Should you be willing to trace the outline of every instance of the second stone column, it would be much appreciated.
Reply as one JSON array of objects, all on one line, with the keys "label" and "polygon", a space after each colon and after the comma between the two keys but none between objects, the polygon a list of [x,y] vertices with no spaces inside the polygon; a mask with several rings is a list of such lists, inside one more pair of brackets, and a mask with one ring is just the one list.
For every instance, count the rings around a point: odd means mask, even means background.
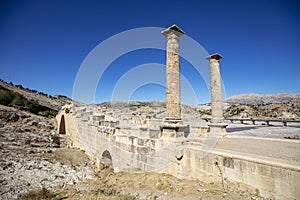
[{"label": "second stone column", "polygon": [[225,123],[224,122],[223,110],[222,93],[222,88],[220,70],[220,64],[219,60],[223,57],[219,54],[214,54],[207,57],[210,63],[210,81],[211,97],[212,117],[210,125],[209,123],[208,125],[210,129],[210,133],[213,134],[217,134],[223,136],[227,135],[226,134],[226,128],[227,124]]}]

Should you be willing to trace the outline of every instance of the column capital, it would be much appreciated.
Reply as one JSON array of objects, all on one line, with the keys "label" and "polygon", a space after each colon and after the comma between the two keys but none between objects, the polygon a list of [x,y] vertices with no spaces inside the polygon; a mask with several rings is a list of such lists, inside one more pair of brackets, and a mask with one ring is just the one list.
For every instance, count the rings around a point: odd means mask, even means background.
[{"label": "column capital", "polygon": [[205,58],[210,61],[210,60],[214,59],[215,60],[221,60],[219,59],[223,58],[220,54],[216,53],[216,54],[209,55],[209,56]]},{"label": "column capital", "polygon": [[179,37],[185,34],[184,31],[183,31],[175,24],[173,25],[161,32],[163,35],[167,37],[169,35],[173,34],[177,36],[178,37]]}]

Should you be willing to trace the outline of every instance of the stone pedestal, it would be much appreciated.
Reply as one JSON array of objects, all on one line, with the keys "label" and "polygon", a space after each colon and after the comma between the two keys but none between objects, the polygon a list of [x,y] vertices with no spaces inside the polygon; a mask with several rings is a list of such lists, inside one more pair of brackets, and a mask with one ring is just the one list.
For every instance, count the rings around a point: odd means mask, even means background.
[{"label": "stone pedestal", "polygon": [[161,127],[162,135],[161,135],[162,137],[177,138],[184,137],[184,131],[186,128],[186,126],[184,125],[176,124],[172,124],[164,123]]},{"label": "stone pedestal", "polygon": [[167,145],[170,150],[171,151],[175,151],[173,152],[175,155],[178,149],[178,146],[181,146],[182,142],[184,142],[185,138],[184,137],[185,131],[187,127],[188,126],[176,124],[174,125],[173,125],[165,123],[165,124],[160,127],[161,128],[161,132],[160,141],[161,141],[163,146],[165,146]]},{"label": "stone pedestal", "polygon": [[210,62],[210,79],[211,99],[212,115],[212,119],[210,124],[208,124],[209,128],[209,133],[212,134],[219,134],[223,136],[227,135],[226,134],[226,128],[227,124],[225,123],[224,122],[223,110],[222,93],[222,87],[220,73],[220,65],[219,61],[222,57],[222,56],[218,54],[214,54],[212,55],[207,57],[207,58]]},{"label": "stone pedestal", "polygon": [[226,129],[227,125],[227,123],[210,123],[208,124],[209,128],[209,134],[212,135],[218,136],[225,137],[227,133]]}]

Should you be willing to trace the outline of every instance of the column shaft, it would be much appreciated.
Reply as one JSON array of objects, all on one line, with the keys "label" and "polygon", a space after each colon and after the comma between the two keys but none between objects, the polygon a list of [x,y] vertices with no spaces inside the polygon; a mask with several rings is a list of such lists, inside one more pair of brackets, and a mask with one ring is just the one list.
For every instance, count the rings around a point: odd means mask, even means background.
[{"label": "column shaft", "polygon": [[179,58],[180,60],[178,49],[178,37],[174,34],[170,34],[168,38],[167,39],[167,51],[166,72],[166,99],[167,113],[167,117],[171,119],[180,119],[181,117],[180,102],[180,65]]},{"label": "column shaft", "polygon": [[167,45],[166,66],[166,105],[167,113],[166,120],[181,120],[180,96],[180,67],[179,44],[179,37],[185,33],[179,28],[175,25],[173,25],[167,29],[162,32],[162,34],[166,36],[167,41]]},{"label": "column shaft", "polygon": [[214,122],[223,122],[223,112],[222,93],[222,87],[220,75],[220,65],[219,60],[215,59],[211,59],[210,62],[210,74],[211,82],[210,86],[211,92],[211,98],[212,114],[212,118]]},{"label": "column shaft", "polygon": [[208,56],[207,58],[210,62],[210,79],[211,99],[212,115],[212,119],[210,124],[207,125],[210,127],[210,134],[214,134],[222,136],[226,136],[226,128],[227,124],[225,123],[224,122],[223,111],[222,92],[222,88],[220,72],[220,64],[219,59],[223,57],[222,56],[218,54],[213,54],[215,55]]}]

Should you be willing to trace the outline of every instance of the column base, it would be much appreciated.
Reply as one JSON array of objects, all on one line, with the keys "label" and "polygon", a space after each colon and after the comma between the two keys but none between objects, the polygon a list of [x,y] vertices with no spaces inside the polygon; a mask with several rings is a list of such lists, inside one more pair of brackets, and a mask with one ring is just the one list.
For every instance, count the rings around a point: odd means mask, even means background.
[{"label": "column base", "polygon": [[227,134],[226,128],[228,124],[226,123],[210,123],[208,124],[209,128],[208,134],[218,135],[222,137],[225,137]]},{"label": "column base", "polygon": [[224,124],[224,117],[212,117],[211,122],[213,124]]},{"label": "column base", "polygon": [[167,138],[171,139],[180,138],[184,138],[184,132],[187,127],[187,126],[181,124],[177,124],[167,123],[165,122],[161,127],[160,125],[161,133],[161,137],[167,139]]}]

